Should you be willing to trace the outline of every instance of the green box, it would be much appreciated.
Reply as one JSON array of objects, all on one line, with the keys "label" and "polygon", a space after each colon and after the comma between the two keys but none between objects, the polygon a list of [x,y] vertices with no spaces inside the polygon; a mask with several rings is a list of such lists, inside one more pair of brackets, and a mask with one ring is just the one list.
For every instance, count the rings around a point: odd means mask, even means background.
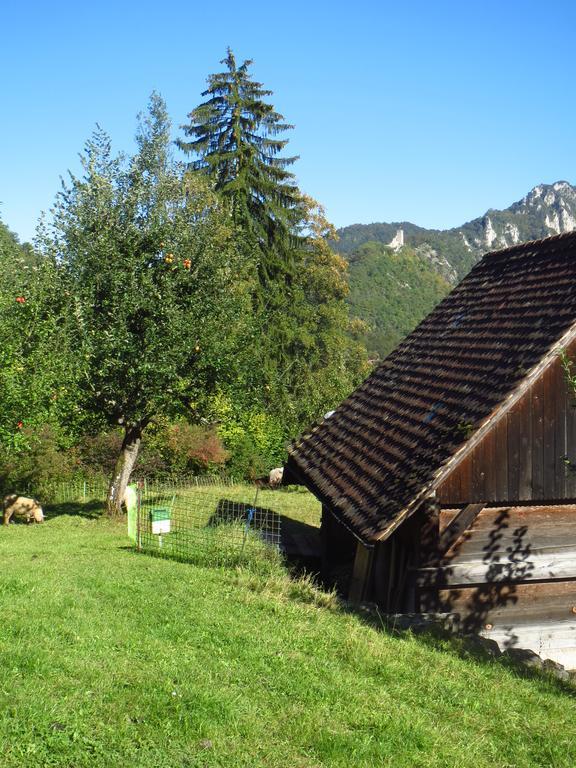
[{"label": "green box", "polygon": [[151,509],[149,513],[151,522],[156,522],[163,521],[171,519],[171,510],[167,507],[162,508],[157,508]]},{"label": "green box", "polygon": [[171,533],[171,508],[167,507],[155,508],[150,510],[150,517],[152,534],[159,535]]}]

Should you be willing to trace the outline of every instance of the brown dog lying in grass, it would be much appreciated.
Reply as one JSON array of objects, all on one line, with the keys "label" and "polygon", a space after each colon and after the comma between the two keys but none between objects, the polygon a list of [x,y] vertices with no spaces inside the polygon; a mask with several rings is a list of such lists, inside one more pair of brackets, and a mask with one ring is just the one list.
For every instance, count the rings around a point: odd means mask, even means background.
[{"label": "brown dog lying in grass", "polygon": [[17,518],[25,519],[27,523],[35,522],[40,523],[44,521],[44,516],[42,508],[37,500],[28,497],[13,494],[6,496],[3,500],[3,519],[4,525],[8,525],[13,516]]}]

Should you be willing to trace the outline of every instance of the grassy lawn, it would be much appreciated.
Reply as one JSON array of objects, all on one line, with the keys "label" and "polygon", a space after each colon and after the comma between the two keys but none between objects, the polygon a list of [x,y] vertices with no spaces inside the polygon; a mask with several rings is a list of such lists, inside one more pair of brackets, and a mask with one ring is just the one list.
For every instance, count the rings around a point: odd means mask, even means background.
[{"label": "grassy lawn", "polygon": [[[44,766],[165,768],[204,766],[292,768],[320,766],[469,767],[574,766],[576,762],[576,697],[551,680],[522,678],[500,662],[486,662],[457,654],[453,643],[409,636],[394,637],[339,609],[333,597],[317,591],[307,581],[292,582],[274,560],[265,571],[204,568],[132,553],[122,525],[78,515],[59,515],[40,526],[15,525],[0,529],[1,598],[0,649],[0,764],[3,768]],[[303,503],[294,492],[294,514],[303,514]]]}]

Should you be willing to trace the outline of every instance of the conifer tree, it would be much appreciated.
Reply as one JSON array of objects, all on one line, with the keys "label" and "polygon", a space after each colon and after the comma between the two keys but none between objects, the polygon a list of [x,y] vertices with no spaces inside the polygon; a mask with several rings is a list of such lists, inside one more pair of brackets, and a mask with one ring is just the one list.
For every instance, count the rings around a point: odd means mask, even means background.
[{"label": "conifer tree", "polygon": [[221,63],[225,64],[226,71],[208,76],[208,87],[201,95],[207,99],[189,114],[190,124],[181,126],[190,141],[178,140],[177,144],[184,152],[195,156],[190,168],[208,175],[214,180],[216,190],[232,200],[235,221],[241,230],[248,248],[259,247],[258,272],[263,285],[278,280],[283,272],[290,271],[290,251],[298,239],[298,228],[303,215],[302,200],[293,175],[288,169],[298,158],[280,156],[289,141],[280,135],[293,128],[265,99],[273,93],[250,77],[249,71],[252,61],[248,59],[238,66],[232,50],[228,49],[227,56]]},{"label": "conifer tree", "polygon": [[298,158],[282,154],[288,142],[282,135],[292,128],[267,100],[273,93],[250,76],[251,59],[238,65],[232,51],[228,48],[224,71],[208,76],[208,87],[202,94],[205,100],[189,114],[190,122],[182,127],[188,140],[177,140],[180,149],[192,156],[191,169],[210,178],[217,192],[230,200],[239,239],[255,271],[252,292],[254,324],[253,343],[249,346],[252,359],[238,392],[239,399],[249,392],[251,405],[257,397],[268,412],[282,413],[287,432],[293,434],[312,419],[321,415],[352,389],[365,371],[365,354],[348,333],[349,321],[345,298],[347,291],[347,265],[329,250],[325,238],[328,225],[315,203],[301,193],[289,168]]}]

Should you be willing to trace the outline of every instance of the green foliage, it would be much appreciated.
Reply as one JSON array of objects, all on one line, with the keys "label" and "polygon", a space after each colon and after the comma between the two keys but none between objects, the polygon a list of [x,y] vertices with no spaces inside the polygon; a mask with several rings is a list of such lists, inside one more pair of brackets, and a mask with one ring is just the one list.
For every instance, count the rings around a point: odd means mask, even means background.
[{"label": "green foliage", "polygon": [[208,87],[201,95],[207,99],[189,114],[190,123],[181,127],[192,141],[177,140],[177,144],[184,152],[198,156],[190,166],[214,180],[216,190],[232,201],[235,219],[248,243],[261,249],[262,257],[259,261],[259,271],[262,282],[276,279],[278,268],[282,274],[286,266],[280,262],[274,264],[274,245],[295,233],[294,227],[300,220],[300,195],[293,176],[287,169],[298,158],[280,156],[288,141],[279,136],[291,128],[265,99],[273,93],[250,77],[249,71],[252,61],[248,59],[238,66],[233,53],[229,47],[226,58],[221,63],[226,65],[226,71],[208,76]]},{"label": "green foliage", "polygon": [[7,259],[17,259],[24,255],[24,250],[18,241],[18,239],[15,234],[11,232],[5,224],[0,219],[0,254]]},{"label": "green foliage", "polygon": [[70,481],[80,470],[80,463],[76,451],[64,446],[63,435],[50,423],[35,428],[26,426],[22,429],[18,446],[12,449],[0,445],[0,493],[19,492],[31,488],[38,494],[55,483]]},{"label": "green foliage", "polygon": [[[208,474],[222,470],[227,459],[228,455],[214,427],[189,423],[182,419],[170,424],[163,420],[151,425],[149,439],[144,446],[137,466],[139,474],[143,474],[149,477],[161,474],[170,476],[196,474]],[[162,470],[154,473],[147,469],[155,457]]]},{"label": "green foliage", "polygon": [[569,356],[565,349],[560,349],[558,353],[563,371],[566,384],[572,398],[576,398],[576,374],[574,371],[574,361]]},{"label": "green foliage", "polygon": [[[360,338],[362,328],[349,317],[347,263],[330,249],[325,239],[335,234],[318,205],[300,193],[288,168],[295,158],[283,157],[283,132],[291,128],[266,100],[270,93],[249,77],[250,61],[238,66],[229,51],[225,72],[210,77],[205,102],[192,112],[183,148],[197,155],[188,171],[170,155],[170,126],[162,99],[154,94],[139,126],[133,157],[115,156],[108,136],[99,128],[85,145],[80,175],[70,175],[58,196],[51,221],[40,226],[37,252],[21,248],[5,227],[0,227],[0,353],[0,444],[14,453],[26,448],[27,430],[52,424],[63,452],[77,445],[82,455],[101,452],[84,464],[99,473],[105,465],[114,478],[109,497],[116,504],[146,428],[148,439],[138,470],[154,477],[173,471],[210,471],[222,465],[226,450],[228,470],[252,478],[283,462],[287,441],[345,397],[369,370]],[[177,431],[182,446],[170,448],[152,422],[159,420]],[[219,397],[232,405],[229,413],[219,414]],[[123,460],[111,465],[110,454],[117,450]]]},{"label": "green foliage", "polygon": [[221,392],[212,399],[209,412],[211,419],[218,423],[218,434],[222,440],[229,454],[227,469],[232,476],[253,479],[265,475],[272,468],[282,463],[285,458],[285,444],[287,440],[287,427],[282,417],[267,413],[263,409],[251,408],[244,400],[234,400],[230,395]]},{"label": "green foliage", "polygon": [[65,428],[71,439],[86,427],[85,419],[77,402],[78,386],[78,369],[65,286],[55,261],[19,247],[15,240],[6,237],[6,230],[0,227],[0,379],[0,446],[16,448],[24,443],[22,427],[38,428],[48,423]]},{"label": "green foliage", "polygon": [[141,117],[136,139],[137,151],[131,159],[112,155],[110,138],[99,128],[86,146],[82,159],[83,176],[70,178],[57,198],[52,225],[47,228],[41,241],[44,258],[56,264],[69,299],[67,312],[72,320],[84,394],[81,407],[105,420],[109,426],[122,425],[125,435],[110,487],[109,512],[119,511],[120,501],[138,452],[142,432],[154,416],[182,414],[194,417],[189,405],[223,381],[234,378],[234,354],[243,339],[244,320],[249,301],[243,286],[244,259],[236,246],[229,205],[215,195],[206,179],[186,174],[170,155],[170,125],[163,100],[153,93],[147,114]]},{"label": "green foliage", "polygon": [[[231,201],[239,241],[254,269],[250,286],[253,314],[253,328],[237,387],[231,391],[231,399],[252,418],[252,414],[267,414],[284,425],[283,441],[336,405],[367,372],[365,352],[356,339],[351,338],[348,311],[345,301],[347,290],[346,263],[329,249],[325,239],[334,234],[319,205],[299,192],[288,169],[296,158],[281,156],[287,141],[278,137],[290,127],[265,99],[272,94],[249,76],[250,60],[238,66],[231,51],[227,55],[225,72],[208,77],[207,100],[190,113],[191,122],[182,128],[192,141],[177,142],[185,152],[197,155],[191,167],[199,174],[209,176],[224,199]],[[249,428],[242,427],[242,463],[259,467],[258,456],[271,456],[268,448],[262,449]],[[280,440],[272,452],[279,455]]]},{"label": "green foliage", "polygon": [[114,470],[117,458],[121,450],[123,439],[123,431],[119,428],[111,429],[83,436],[78,445],[78,453],[80,458],[83,474],[89,478],[109,478]]},{"label": "green foliage", "polygon": [[263,372],[268,385],[271,401],[293,435],[340,403],[369,372],[365,348],[355,333],[356,323],[351,319],[346,301],[348,290],[348,264],[328,246],[327,238],[335,232],[325,217],[323,209],[312,199],[303,197],[308,237],[297,253],[298,267],[288,290],[283,294],[284,310],[281,303],[270,319],[265,337],[275,353],[264,359]]},{"label": "green foliage", "polygon": [[370,329],[363,337],[370,353],[385,357],[419,323],[450,290],[449,284],[438,275],[427,259],[419,256],[410,248],[405,247],[397,253],[378,243],[368,243],[355,250],[350,266],[350,303],[352,312],[368,324]]},{"label": "green foliage", "polygon": [[399,228],[403,229],[406,244],[413,249],[421,249],[426,252],[433,251],[437,261],[437,270],[443,278],[453,282],[455,277],[462,278],[476,262],[482,253],[482,249],[468,250],[463,239],[462,233],[472,239],[473,235],[466,229],[469,225],[454,230],[442,230],[426,229],[407,222],[393,223],[355,224],[338,230],[339,239],[332,246],[340,253],[344,254],[352,263],[359,248],[367,243],[374,242],[384,245],[389,244]]},{"label": "green foliage", "polygon": [[69,288],[79,354],[84,363],[83,374],[88,398],[83,405],[105,415],[109,424],[146,424],[156,413],[181,412],[198,393],[226,374],[226,356],[232,351],[243,307],[242,298],[236,288],[236,275],[241,268],[226,208],[199,178],[182,177],[181,169],[169,158],[169,124],[161,98],[154,95],[137,135],[138,153],[127,162],[112,156],[108,137],[99,129],[88,143],[82,158],[84,177],[71,179],[58,198],[53,228],[44,242],[45,251],[59,264]]},{"label": "green foliage", "polygon": [[[214,427],[201,425],[191,424],[182,419],[172,423],[164,418],[157,418],[149,426],[135,466],[135,472],[138,477],[154,479],[195,474],[208,474],[222,470],[227,459],[228,455]],[[80,458],[82,471],[85,476],[109,477],[113,471],[122,445],[123,437],[122,431],[118,428],[83,438],[77,449]]]}]

